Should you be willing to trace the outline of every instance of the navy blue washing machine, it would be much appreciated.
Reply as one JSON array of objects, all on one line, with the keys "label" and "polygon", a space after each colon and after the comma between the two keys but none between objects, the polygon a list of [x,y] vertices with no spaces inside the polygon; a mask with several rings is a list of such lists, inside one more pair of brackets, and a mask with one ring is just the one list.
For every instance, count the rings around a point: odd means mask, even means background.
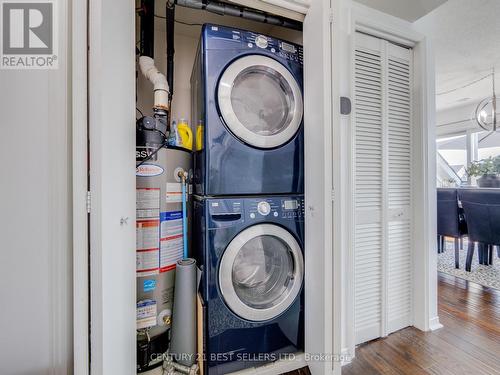
[{"label": "navy blue washing machine", "polygon": [[197,142],[194,159],[195,174],[194,178],[195,194],[205,196],[275,194],[302,194],[304,190],[303,93],[303,54],[301,46],[248,31],[208,24],[203,26],[201,39],[191,78],[192,100],[192,123],[196,128]]},{"label": "navy blue washing machine", "polygon": [[202,272],[199,292],[202,300],[204,328],[205,373],[210,375],[229,373],[280,359],[284,359],[292,353],[303,351],[304,331],[303,302],[304,261],[303,256],[304,234],[304,200],[302,195],[286,196],[207,198],[197,198],[194,202],[194,223],[199,230],[195,232],[193,243],[198,264]]}]

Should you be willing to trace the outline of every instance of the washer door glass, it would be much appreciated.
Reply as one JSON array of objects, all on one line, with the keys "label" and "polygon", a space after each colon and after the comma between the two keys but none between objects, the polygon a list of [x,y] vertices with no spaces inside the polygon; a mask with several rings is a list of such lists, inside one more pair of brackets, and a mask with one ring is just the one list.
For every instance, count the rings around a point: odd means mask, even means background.
[{"label": "washer door glass", "polygon": [[301,289],[303,278],[303,259],[299,244],[291,234],[281,227],[270,224],[261,224],[247,229],[234,238],[225,251],[221,260],[219,271],[219,278],[220,288],[225,301],[236,314],[245,319],[255,321],[269,320],[284,312],[295,300]]},{"label": "washer door glass", "polygon": [[218,101],[222,116],[232,133],[246,143],[260,148],[271,148],[279,146],[287,142],[295,135],[301,124],[303,113],[303,106],[301,90],[292,75],[283,65],[268,57],[255,55],[251,55],[238,59],[227,68],[221,78],[218,88]]}]

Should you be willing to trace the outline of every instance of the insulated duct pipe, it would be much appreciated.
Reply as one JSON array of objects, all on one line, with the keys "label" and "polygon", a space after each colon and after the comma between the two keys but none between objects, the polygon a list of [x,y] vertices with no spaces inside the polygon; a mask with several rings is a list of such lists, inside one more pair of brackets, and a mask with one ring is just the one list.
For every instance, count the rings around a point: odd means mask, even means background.
[{"label": "insulated duct pipe", "polygon": [[166,67],[167,67],[166,72],[167,81],[170,89],[169,96],[169,100],[171,101],[173,93],[174,87],[174,55],[175,51],[174,46],[174,36],[175,14],[175,6],[173,0],[168,0],[166,3],[166,43],[167,41],[166,50],[166,58],[167,56]]},{"label": "insulated duct pipe", "polygon": [[301,31],[302,29],[302,23],[281,17],[270,15],[266,13],[216,1],[208,1],[205,3],[201,0],[175,0],[175,3],[180,6],[196,9],[206,10],[206,11],[220,15],[227,15],[244,18],[258,22],[284,27]]},{"label": "insulated duct pipe", "polygon": [[154,88],[154,109],[162,109],[168,111],[169,107],[169,87],[165,75],[159,72],[159,71],[154,64],[154,60],[150,57],[146,56],[141,56],[139,59],[139,63],[140,69],[143,75],[153,84]]},{"label": "insulated duct pipe", "polygon": [[154,59],[154,10],[155,0],[141,0],[140,23],[140,52],[141,56],[148,56]]}]

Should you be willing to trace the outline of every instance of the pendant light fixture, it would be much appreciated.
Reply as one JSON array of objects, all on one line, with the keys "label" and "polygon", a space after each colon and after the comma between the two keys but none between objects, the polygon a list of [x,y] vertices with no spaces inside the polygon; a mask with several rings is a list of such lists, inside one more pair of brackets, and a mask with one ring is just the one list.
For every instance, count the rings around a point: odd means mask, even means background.
[{"label": "pendant light fixture", "polygon": [[476,120],[479,126],[484,130],[489,132],[486,136],[479,140],[479,143],[497,131],[498,129],[497,97],[495,91],[495,69],[493,68],[491,73],[492,81],[492,95],[484,99],[480,102],[476,108],[475,114]]}]

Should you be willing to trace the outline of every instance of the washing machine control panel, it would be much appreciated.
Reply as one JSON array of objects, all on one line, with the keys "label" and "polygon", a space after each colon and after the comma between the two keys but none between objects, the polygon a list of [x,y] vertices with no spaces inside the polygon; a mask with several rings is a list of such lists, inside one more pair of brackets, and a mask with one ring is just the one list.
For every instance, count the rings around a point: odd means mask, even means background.
[{"label": "washing machine control panel", "polygon": [[238,223],[270,220],[274,219],[279,220],[299,220],[304,218],[304,200],[302,196],[289,196],[285,197],[226,198],[216,199],[211,199],[208,206],[209,214],[211,221],[210,228],[221,228],[231,226]]}]

